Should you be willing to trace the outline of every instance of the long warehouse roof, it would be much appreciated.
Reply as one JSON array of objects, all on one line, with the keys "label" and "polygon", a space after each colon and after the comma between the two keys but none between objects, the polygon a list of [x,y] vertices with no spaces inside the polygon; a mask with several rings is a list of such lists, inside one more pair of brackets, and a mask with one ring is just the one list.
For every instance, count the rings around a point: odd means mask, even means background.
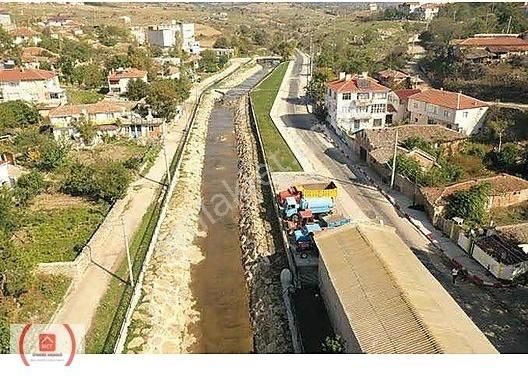
[{"label": "long warehouse roof", "polygon": [[484,335],[438,282],[421,263],[395,232],[394,228],[371,223],[350,224],[337,229],[320,232],[314,235],[323,262],[359,345],[364,353],[496,353],[497,351]]}]

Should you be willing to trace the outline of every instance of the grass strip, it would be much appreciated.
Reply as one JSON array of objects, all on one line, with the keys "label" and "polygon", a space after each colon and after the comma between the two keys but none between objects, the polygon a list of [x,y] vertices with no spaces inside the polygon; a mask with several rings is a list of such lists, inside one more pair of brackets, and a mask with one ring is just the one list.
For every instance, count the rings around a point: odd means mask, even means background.
[{"label": "grass strip", "polygon": [[[92,323],[86,337],[86,353],[113,353],[114,348],[133,293],[133,289],[129,284],[127,260],[124,258],[110,283],[108,288],[99,305]],[[161,201],[158,200],[152,204],[144,215],[140,226],[134,235],[130,247],[131,258],[133,259],[133,264],[132,268],[135,282],[137,281],[159,217],[161,209]]]},{"label": "grass strip", "polygon": [[289,63],[281,63],[261,84],[250,93],[251,98],[260,133],[263,141],[267,159],[271,172],[279,172],[302,171],[302,168],[270,117],[270,112],[278,92]]}]

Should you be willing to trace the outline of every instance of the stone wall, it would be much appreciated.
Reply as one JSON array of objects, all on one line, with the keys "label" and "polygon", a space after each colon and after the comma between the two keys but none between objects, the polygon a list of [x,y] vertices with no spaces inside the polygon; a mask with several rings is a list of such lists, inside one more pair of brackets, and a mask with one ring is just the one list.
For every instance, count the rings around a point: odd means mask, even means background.
[{"label": "stone wall", "polygon": [[286,257],[283,250],[276,244],[272,235],[272,227],[266,217],[266,210],[259,171],[259,162],[256,142],[251,130],[247,111],[248,105],[248,99],[246,95],[235,102],[235,131],[237,142],[238,163],[239,205],[240,214],[239,218],[240,238],[243,265],[250,295],[250,314],[254,335],[254,345],[256,353],[289,353],[293,351],[286,313],[282,297],[282,289],[280,279],[280,271],[287,266]]}]

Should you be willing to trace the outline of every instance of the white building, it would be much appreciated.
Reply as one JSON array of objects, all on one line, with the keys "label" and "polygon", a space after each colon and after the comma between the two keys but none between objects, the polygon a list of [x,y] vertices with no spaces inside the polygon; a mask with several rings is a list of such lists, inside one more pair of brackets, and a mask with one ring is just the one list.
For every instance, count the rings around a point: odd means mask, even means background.
[{"label": "white building", "polygon": [[379,84],[376,80],[368,77],[365,73],[361,75],[345,75],[345,73],[340,73],[340,79],[326,83],[325,105],[328,112],[328,120],[331,125],[336,131],[355,132],[365,128],[385,126],[386,120],[389,88]]},{"label": "white building", "polygon": [[434,89],[429,89],[419,93],[415,94],[409,97],[408,108],[411,124],[442,124],[451,129],[458,131],[467,135],[478,133],[481,129],[484,123],[486,113],[489,108],[488,104],[475,98],[459,93]]},{"label": "white building", "polygon": [[6,101],[21,100],[41,105],[52,107],[66,103],[66,98],[65,91],[61,87],[57,76],[54,72],[36,69],[24,69],[15,68],[11,69],[0,69],[0,101],[4,102]]},{"label": "white building", "polygon": [[16,45],[27,44],[31,44],[36,45],[41,42],[42,39],[40,37],[36,32],[31,29],[27,27],[21,27],[10,30],[9,33],[13,39],[13,43]]},{"label": "white building", "polygon": [[116,71],[109,74],[108,78],[109,94],[125,94],[128,89],[128,85],[130,81],[138,79],[148,83],[147,77],[148,71],[139,70],[134,68],[127,68],[125,69],[121,68]]},{"label": "white building", "polygon": [[175,46],[178,32],[182,44],[181,49],[189,53],[198,54],[200,51],[200,46],[198,42],[195,39],[194,23],[179,23],[174,20],[169,24],[153,26],[149,26],[146,31],[146,42],[153,46],[156,46],[162,48],[171,48]]},{"label": "white building", "polygon": [[388,94],[388,112],[391,114],[387,116],[387,123],[392,124],[401,123],[409,119],[410,114],[408,110],[408,100],[410,96],[421,92],[421,89],[402,89],[398,90],[392,91]]},{"label": "white building", "polygon": [[11,180],[9,176],[8,167],[8,163],[0,160],[0,187],[8,185],[11,185]]},{"label": "white building", "polygon": [[131,27],[130,30],[132,36],[140,46],[146,43],[146,35],[145,28],[140,26],[135,26],[137,27]]},{"label": "white building", "polygon": [[0,27],[1,27],[5,30],[10,30],[12,27],[12,22],[10,14],[3,10],[0,10]]}]

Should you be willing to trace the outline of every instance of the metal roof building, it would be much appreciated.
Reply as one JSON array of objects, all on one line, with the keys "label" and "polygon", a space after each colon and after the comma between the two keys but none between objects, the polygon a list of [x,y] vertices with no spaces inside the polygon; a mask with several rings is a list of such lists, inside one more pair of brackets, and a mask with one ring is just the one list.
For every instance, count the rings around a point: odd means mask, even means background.
[{"label": "metal roof building", "polygon": [[496,353],[497,351],[484,335],[402,241],[391,227],[367,223],[359,223],[313,234],[320,253],[319,266],[319,277],[321,292],[336,333],[344,339],[347,353]]}]

